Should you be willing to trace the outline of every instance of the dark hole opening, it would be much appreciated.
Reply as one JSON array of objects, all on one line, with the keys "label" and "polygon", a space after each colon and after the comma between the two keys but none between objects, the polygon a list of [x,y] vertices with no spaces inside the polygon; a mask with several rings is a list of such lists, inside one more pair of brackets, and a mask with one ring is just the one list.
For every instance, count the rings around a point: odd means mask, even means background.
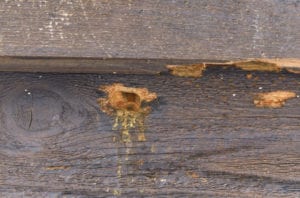
[{"label": "dark hole opening", "polygon": [[137,94],[133,93],[126,92],[122,92],[122,95],[127,102],[132,102],[137,104],[138,106],[140,102],[140,98]]}]

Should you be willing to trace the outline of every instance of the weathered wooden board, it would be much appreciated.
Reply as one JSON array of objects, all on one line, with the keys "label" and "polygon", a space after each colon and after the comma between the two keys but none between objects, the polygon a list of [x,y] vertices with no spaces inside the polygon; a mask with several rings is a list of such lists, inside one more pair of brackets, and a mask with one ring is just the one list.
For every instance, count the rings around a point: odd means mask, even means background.
[{"label": "weathered wooden board", "polygon": [[47,56],[80,57],[119,58],[148,59],[198,59],[229,60],[239,58],[265,57],[272,58],[289,57],[300,58],[300,2],[296,0],[229,0],[225,1],[213,0],[105,0],[98,1],[92,0],[6,0],[0,2],[0,56]]},{"label": "weathered wooden board", "polygon": [[[247,72],[235,69],[209,68],[201,79],[180,78],[168,75],[152,75],[36,74],[0,73],[1,98],[0,103],[0,197],[107,197],[111,196],[136,197],[292,197],[300,197],[300,173],[299,98],[289,100],[283,108],[273,109],[255,108],[253,104],[253,93],[283,89],[300,93],[299,76],[295,74],[281,73],[253,73],[253,78],[249,80],[246,76]],[[98,86],[114,83],[119,82],[129,86],[146,87],[158,94],[158,100],[152,103],[152,111],[146,121],[146,142],[121,143],[112,139],[120,137],[120,132],[112,130],[113,119],[100,111],[95,100],[104,94],[97,91]]]}]

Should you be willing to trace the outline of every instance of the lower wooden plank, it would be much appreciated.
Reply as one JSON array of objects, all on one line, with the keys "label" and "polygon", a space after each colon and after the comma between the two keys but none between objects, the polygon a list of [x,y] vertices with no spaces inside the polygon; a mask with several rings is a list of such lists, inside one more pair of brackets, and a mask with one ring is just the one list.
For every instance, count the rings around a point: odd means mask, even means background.
[{"label": "lower wooden plank", "polygon": [[[0,73],[0,84],[0,192],[0,197],[158,197],[300,197],[300,189],[299,98],[289,100],[284,107],[277,109],[254,108],[253,95],[258,92],[278,90],[290,90],[300,94],[299,75],[286,73],[252,73],[253,79],[246,79],[247,72],[236,69],[224,69],[211,67],[205,72],[203,77],[198,79],[182,78],[166,75],[57,74],[31,73]],[[103,93],[97,91],[98,86],[114,83],[119,82],[128,86],[145,87],[159,95],[158,100],[152,103],[152,111],[146,120],[146,142],[134,141],[126,144],[115,140],[120,138],[120,132],[112,130],[113,118],[100,111],[96,102],[97,97],[103,97]],[[134,135],[137,131],[130,131]]]}]

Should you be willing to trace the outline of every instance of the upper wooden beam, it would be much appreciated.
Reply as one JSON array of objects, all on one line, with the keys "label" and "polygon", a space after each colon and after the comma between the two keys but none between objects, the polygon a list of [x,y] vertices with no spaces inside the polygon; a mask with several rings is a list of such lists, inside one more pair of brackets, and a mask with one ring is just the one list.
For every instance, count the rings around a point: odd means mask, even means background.
[{"label": "upper wooden beam", "polygon": [[300,2],[293,0],[280,1],[274,0],[265,1],[257,0],[247,1],[241,0],[229,1],[207,0],[157,0],[153,1],[143,0],[104,0],[100,1],[88,0],[67,0],[63,1],[55,0],[31,0],[27,1],[11,0],[11,1],[0,1],[0,56],[40,56],[118,58],[141,59],[194,59],[227,60],[239,58],[300,58]]}]

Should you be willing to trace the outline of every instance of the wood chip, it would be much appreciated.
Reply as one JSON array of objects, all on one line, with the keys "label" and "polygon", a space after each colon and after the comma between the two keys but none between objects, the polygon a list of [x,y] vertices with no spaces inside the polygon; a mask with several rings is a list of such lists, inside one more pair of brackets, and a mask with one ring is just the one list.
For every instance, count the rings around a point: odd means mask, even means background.
[{"label": "wood chip", "polygon": [[206,65],[203,63],[199,63],[201,64],[185,65],[168,65],[166,66],[170,71],[172,75],[182,77],[192,77],[197,78],[202,76],[204,69],[205,71]]},{"label": "wood chip", "polygon": [[253,75],[251,74],[247,74],[246,77],[248,80],[249,80],[253,78]]},{"label": "wood chip", "polygon": [[297,97],[296,96],[296,93],[289,91],[272,91],[274,92],[261,93],[257,94],[254,99],[254,103],[256,106],[257,107],[265,107],[274,108],[278,108],[282,107],[285,103],[286,100]]},{"label": "wood chip", "polygon": [[246,71],[259,71],[276,72],[280,72],[281,70],[281,68],[277,65],[274,63],[267,62],[259,60],[250,60],[248,61],[234,62],[233,65],[235,65],[237,67]]},{"label": "wood chip", "polygon": [[71,168],[68,166],[49,166],[44,169],[51,171],[56,170],[65,170]]}]

